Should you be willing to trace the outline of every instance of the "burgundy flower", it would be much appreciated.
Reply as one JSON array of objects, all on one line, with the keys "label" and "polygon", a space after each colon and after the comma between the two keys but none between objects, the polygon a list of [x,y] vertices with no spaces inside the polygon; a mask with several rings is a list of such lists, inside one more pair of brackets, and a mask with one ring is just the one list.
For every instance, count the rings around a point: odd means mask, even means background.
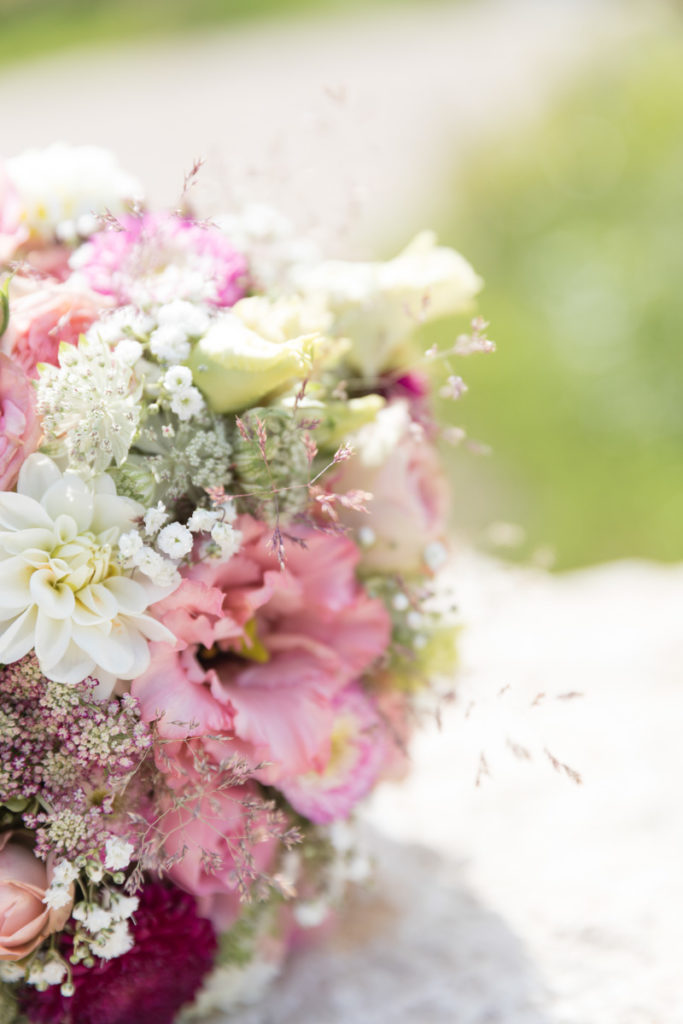
[{"label": "burgundy flower", "polygon": [[[179,1009],[194,998],[206,974],[211,970],[217,945],[215,934],[209,921],[198,916],[195,898],[179,889],[155,882],[147,885],[141,894],[133,928],[135,944],[128,953],[88,969],[80,963],[73,968],[74,996],[62,997],[58,985],[41,992],[28,987],[24,992],[22,1009],[34,1024],[171,1024]],[[61,951],[67,960],[71,949],[71,938],[64,935]]]}]

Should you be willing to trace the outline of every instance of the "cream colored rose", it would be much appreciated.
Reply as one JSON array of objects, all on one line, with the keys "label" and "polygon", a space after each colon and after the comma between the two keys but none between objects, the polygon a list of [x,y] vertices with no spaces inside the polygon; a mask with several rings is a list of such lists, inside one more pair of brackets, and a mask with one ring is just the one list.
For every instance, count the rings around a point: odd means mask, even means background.
[{"label": "cream colored rose", "polygon": [[194,383],[201,390],[209,405],[217,413],[227,413],[262,404],[270,396],[307,377],[312,372],[317,334],[308,334],[282,341],[272,341],[248,327],[238,314],[231,310],[216,318],[209,330],[195,346],[187,363],[192,371]]},{"label": "cream colored rose", "polygon": [[334,335],[350,339],[352,346],[348,359],[356,369],[369,378],[392,366],[401,347],[420,324],[469,309],[483,282],[463,256],[450,248],[437,246],[434,233],[424,232],[419,235],[395,258],[386,262],[361,262],[329,261],[310,268],[302,268],[294,276],[295,286],[308,298],[325,302],[334,317],[331,330]]}]

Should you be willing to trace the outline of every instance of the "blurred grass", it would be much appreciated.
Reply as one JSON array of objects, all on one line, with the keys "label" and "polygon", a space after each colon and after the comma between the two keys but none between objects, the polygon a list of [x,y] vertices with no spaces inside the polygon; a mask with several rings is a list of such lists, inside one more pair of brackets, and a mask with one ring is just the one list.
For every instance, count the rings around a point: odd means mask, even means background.
[{"label": "blurred grass", "polygon": [[487,283],[479,304],[499,348],[495,355],[473,357],[458,366],[471,391],[448,415],[494,449],[492,458],[453,457],[457,520],[479,535],[487,523],[498,520],[522,523],[529,539],[515,554],[526,558],[539,544],[553,545],[560,569],[626,556],[671,560],[683,558],[683,35],[679,28],[666,40],[653,41],[591,74],[543,123],[512,133],[474,157],[451,191],[461,199],[442,219],[442,237],[468,255]]},{"label": "blurred grass", "polygon": [[184,32],[264,18],[282,18],[295,13],[314,15],[386,5],[398,0],[0,0],[0,68],[31,58],[85,46],[97,46],[180,34]]}]

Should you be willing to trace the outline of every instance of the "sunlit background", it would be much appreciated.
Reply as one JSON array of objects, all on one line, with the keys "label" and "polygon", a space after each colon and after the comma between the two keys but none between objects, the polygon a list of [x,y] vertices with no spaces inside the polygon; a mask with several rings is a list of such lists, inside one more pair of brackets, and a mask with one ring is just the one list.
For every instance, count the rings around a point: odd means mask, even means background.
[{"label": "sunlit background", "polygon": [[[446,452],[454,483],[454,522],[470,539],[505,556],[562,569],[631,556],[674,561],[683,555],[683,405],[681,398],[683,291],[679,284],[683,185],[683,34],[676,8],[657,2],[462,0],[458,2],[260,0],[0,0],[0,83],[4,155],[58,139],[109,144],[161,201],[173,201],[193,157],[205,156],[204,193],[214,210],[247,196],[280,203],[305,231],[313,231],[331,254],[391,255],[424,222],[468,256],[487,281],[480,308],[498,345],[497,354],[458,366],[471,390],[447,415],[480,444]],[[463,325],[439,325],[441,338]]]},{"label": "sunlit background", "polygon": [[[376,918],[366,919],[375,954],[355,936],[331,958],[304,960],[280,988],[277,1021],[315,1019],[316,1004],[330,1014],[340,992],[387,969],[374,997],[382,1004],[389,987],[397,1000],[394,1011],[366,1018],[377,1024],[456,1019],[408,1006],[430,986],[458,999],[458,1021],[552,1024],[676,1024],[680,1019],[681,860],[680,743],[683,668],[680,623],[683,547],[683,23],[675,0],[90,0],[0,0],[0,152],[6,156],[57,140],[110,146],[156,203],[175,203],[194,159],[205,158],[195,196],[202,211],[215,213],[251,198],[278,206],[330,256],[390,257],[426,225],[467,256],[487,282],[479,303],[498,351],[471,357],[454,367],[470,390],[441,410],[468,439],[443,451],[453,483],[457,597],[465,611],[456,702],[446,710],[444,732],[426,730],[416,739],[413,774],[404,789],[383,788],[368,817],[395,845],[384,848]],[[423,341],[452,340],[467,324],[464,320],[431,326]],[[591,566],[587,572],[553,574],[501,565],[500,558],[555,571]],[[579,770],[585,785],[576,787],[562,767]]]}]

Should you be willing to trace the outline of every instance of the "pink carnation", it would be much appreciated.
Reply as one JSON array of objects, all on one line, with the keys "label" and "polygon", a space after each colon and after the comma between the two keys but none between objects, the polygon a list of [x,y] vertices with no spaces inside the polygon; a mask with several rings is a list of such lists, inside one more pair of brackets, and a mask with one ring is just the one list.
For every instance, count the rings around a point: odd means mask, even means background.
[{"label": "pink carnation", "polygon": [[[385,651],[390,637],[390,620],[382,602],[370,598],[355,577],[359,551],[347,537],[300,529],[297,533],[306,546],[288,542],[286,568],[281,571],[269,546],[270,528],[244,515],[236,522],[243,535],[242,549],[227,562],[207,560],[190,568],[178,591],[154,607],[155,614],[179,637],[178,649],[170,653],[159,645],[154,648],[150,670],[131,684],[145,720],[152,721],[162,715],[158,730],[166,739],[181,739],[189,734],[199,737],[204,748],[218,763],[234,752],[245,755],[253,765],[268,762],[256,775],[263,783],[277,785],[310,772],[325,771],[330,761],[332,737],[339,710],[335,698]],[[224,740],[211,738],[218,732]]]},{"label": "pink carnation", "polygon": [[322,771],[312,772],[282,782],[280,788],[296,811],[318,824],[324,824],[347,817],[354,807],[372,788],[382,771],[390,749],[383,724],[369,696],[356,684],[352,684],[334,698],[333,704],[334,722],[330,756]]},{"label": "pink carnation", "polygon": [[[103,294],[113,295],[119,303],[131,302],[143,306],[150,302],[165,302],[173,299],[204,300],[218,307],[231,306],[244,296],[247,277],[247,265],[243,255],[236,251],[219,229],[211,226],[200,226],[196,221],[169,214],[145,214],[141,216],[124,215],[119,221],[123,230],[109,230],[98,232],[71,257],[71,265],[92,289]],[[172,275],[165,279],[164,272]]]},{"label": "pink carnation", "polygon": [[22,368],[14,363],[8,356],[0,352],[0,491],[10,490],[14,486],[21,467],[27,456],[37,449],[41,436],[41,427],[37,416],[33,388]]},{"label": "pink carnation", "polygon": [[78,340],[79,336],[89,328],[109,302],[100,295],[71,287],[67,284],[40,282],[34,289],[12,300],[10,307],[10,322],[6,333],[2,339],[2,350],[20,365],[30,377],[38,377],[36,365],[41,362],[57,365],[58,348],[61,340],[74,345]]}]

